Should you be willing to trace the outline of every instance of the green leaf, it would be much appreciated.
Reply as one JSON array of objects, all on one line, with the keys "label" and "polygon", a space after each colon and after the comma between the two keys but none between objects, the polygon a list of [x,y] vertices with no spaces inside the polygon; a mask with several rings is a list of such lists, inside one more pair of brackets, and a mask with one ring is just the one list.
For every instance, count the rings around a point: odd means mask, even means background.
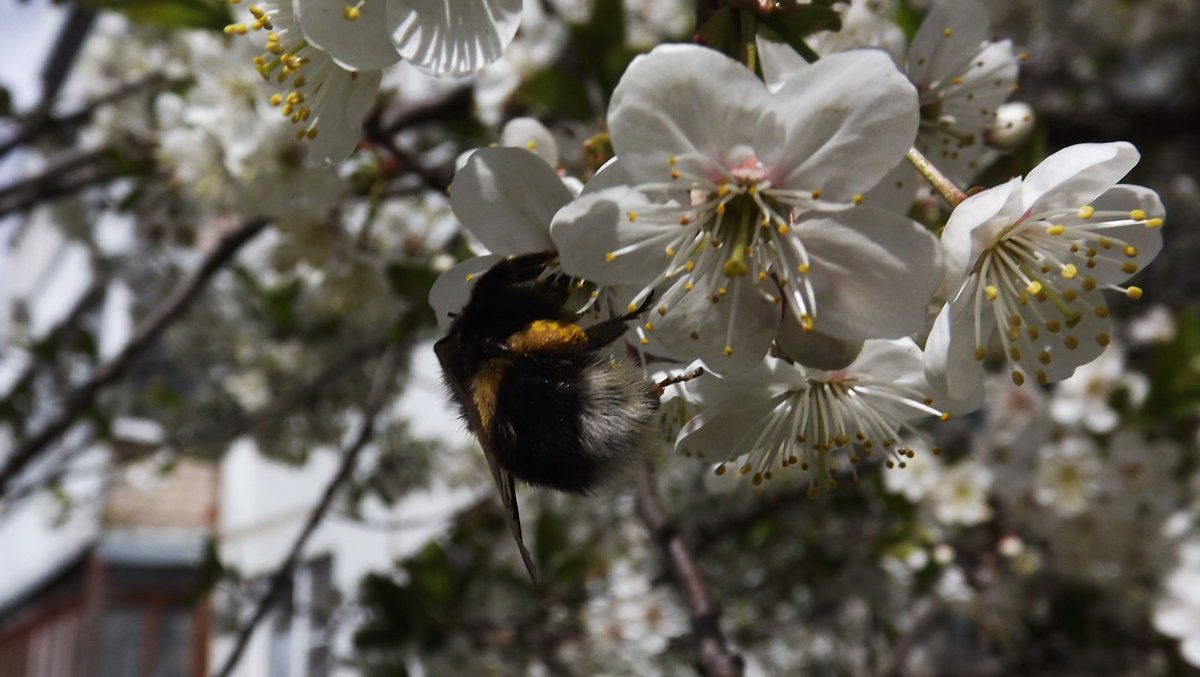
[{"label": "green leaf", "polygon": [[818,56],[804,40],[807,36],[820,31],[836,31],[841,29],[841,15],[829,7],[812,4],[796,5],[791,11],[771,13],[760,17],[760,35],[769,40],[788,44],[809,62],[815,61]]},{"label": "green leaf", "polygon": [[539,71],[521,83],[512,97],[519,102],[542,109],[547,112],[565,116],[579,120],[586,120],[595,117],[584,82],[577,75],[560,68],[550,68]]},{"label": "green leaf", "polygon": [[215,30],[221,30],[234,21],[228,5],[220,0],[89,0],[85,3],[94,8],[116,11],[135,23],[168,28],[197,28]]}]

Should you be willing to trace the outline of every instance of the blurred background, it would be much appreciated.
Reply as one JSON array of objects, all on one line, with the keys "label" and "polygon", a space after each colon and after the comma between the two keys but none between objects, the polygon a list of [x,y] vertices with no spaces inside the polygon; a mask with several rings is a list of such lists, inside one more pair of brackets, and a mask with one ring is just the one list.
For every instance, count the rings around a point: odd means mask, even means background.
[{"label": "blurred background", "polygon": [[[307,164],[290,128],[270,110],[253,64],[258,42],[221,31],[244,8],[208,0],[100,0],[79,4],[0,0],[0,675],[194,675],[693,674],[705,641],[716,638],[748,675],[1200,675],[1200,469],[1197,465],[1200,358],[1200,5],[1193,0],[990,0],[992,32],[1024,53],[1015,99],[1033,106],[1036,124],[1027,142],[997,159],[976,181],[989,186],[1027,171],[1050,152],[1079,142],[1129,140],[1143,157],[1127,181],[1157,189],[1167,207],[1163,254],[1133,281],[1146,291],[1139,301],[1112,299],[1119,336],[1100,359],[1053,388],[1015,387],[1004,374],[989,382],[987,407],[936,428],[942,456],[921,455],[906,470],[863,469],[860,482],[810,501],[805,482],[735,483],[657,441],[655,486],[635,497],[632,483],[615,482],[589,498],[523,491],[524,521],[543,579],[534,589],[521,566],[482,456],[446,399],[431,346],[438,332],[425,297],[437,274],[469,254],[469,241],[451,214],[446,193],[459,154],[495,142],[505,121],[535,116],[555,135],[558,167],[573,177],[591,173],[606,99],[631,57],[663,41],[690,41],[696,7],[682,0],[527,0],[517,40],[500,60],[469,79],[436,80],[402,63],[388,70],[354,155],[331,169]],[[670,537],[686,548],[716,606],[699,616],[658,551]],[[928,2],[863,2],[912,36]],[[670,529],[646,516],[645,496],[657,499]]]}]

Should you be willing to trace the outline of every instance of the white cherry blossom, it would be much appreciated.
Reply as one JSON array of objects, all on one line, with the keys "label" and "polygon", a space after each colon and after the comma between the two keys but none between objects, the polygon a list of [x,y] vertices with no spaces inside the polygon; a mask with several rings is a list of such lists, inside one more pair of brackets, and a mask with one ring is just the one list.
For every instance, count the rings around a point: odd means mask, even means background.
[{"label": "white cherry blossom", "polygon": [[937,316],[926,347],[926,369],[932,383],[952,399],[966,397],[978,390],[988,345],[993,335],[999,340],[1018,386],[1029,377],[1042,384],[1064,380],[1078,366],[1096,358],[1110,342],[1109,309],[1101,290],[1113,289],[1133,298],[1141,298],[1141,288],[1119,286],[1153,259],[1160,250],[1164,211],[1157,193],[1144,187],[1117,183],[1137,162],[1139,155],[1130,143],[1074,145],[1050,156],[1026,176],[968,197],[953,211],[941,236],[947,259],[947,283],[951,300]]},{"label": "white cherry blossom", "polygon": [[[804,370],[784,360],[768,357],[751,372],[729,377],[706,376],[688,384],[686,397],[695,404],[697,413],[682,429],[676,443],[677,452],[706,460],[736,463],[736,472],[750,476],[756,485],[796,466],[808,476],[810,496],[836,486],[840,453],[852,468],[867,458],[883,456],[888,467],[904,467],[924,440],[911,421],[930,416],[944,420],[950,416],[936,407],[920,374],[920,349],[910,340],[867,340],[858,358],[845,369],[833,371]],[[719,475],[728,471],[724,462],[715,469]]]},{"label": "white cherry blossom", "polygon": [[557,215],[551,231],[566,271],[601,283],[628,285],[639,290],[630,301],[632,308],[654,295],[652,319],[642,327],[675,353],[699,356],[709,368],[725,374],[749,369],[757,365],[780,328],[784,312],[793,313],[802,331],[815,331],[842,341],[901,337],[921,329],[926,303],[940,280],[939,255],[934,239],[916,223],[884,212],[857,207],[860,195],[903,157],[916,128],[916,94],[885,54],[870,50],[833,55],[794,75],[774,95],[745,67],[717,52],[696,46],[669,45],[634,60],[616,88],[608,117],[614,148],[631,185],[598,191],[569,205]]}]

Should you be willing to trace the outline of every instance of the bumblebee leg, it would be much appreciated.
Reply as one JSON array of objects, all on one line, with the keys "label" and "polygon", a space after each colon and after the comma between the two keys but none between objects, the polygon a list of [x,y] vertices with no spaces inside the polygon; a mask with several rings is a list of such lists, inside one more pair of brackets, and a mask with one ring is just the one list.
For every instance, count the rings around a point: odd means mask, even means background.
[{"label": "bumblebee leg", "polygon": [[653,294],[651,294],[635,309],[621,316],[609,319],[588,327],[585,331],[588,339],[587,348],[592,350],[609,345],[626,332],[627,323],[644,313],[653,301]]}]

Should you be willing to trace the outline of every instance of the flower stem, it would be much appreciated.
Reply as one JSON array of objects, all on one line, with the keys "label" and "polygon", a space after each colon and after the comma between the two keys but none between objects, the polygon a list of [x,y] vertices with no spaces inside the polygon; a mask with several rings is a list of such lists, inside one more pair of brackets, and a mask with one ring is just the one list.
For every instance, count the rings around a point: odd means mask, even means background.
[{"label": "flower stem", "polygon": [[909,161],[936,189],[951,206],[956,207],[968,196],[934,166],[920,151],[913,147],[908,152],[906,157]]}]

